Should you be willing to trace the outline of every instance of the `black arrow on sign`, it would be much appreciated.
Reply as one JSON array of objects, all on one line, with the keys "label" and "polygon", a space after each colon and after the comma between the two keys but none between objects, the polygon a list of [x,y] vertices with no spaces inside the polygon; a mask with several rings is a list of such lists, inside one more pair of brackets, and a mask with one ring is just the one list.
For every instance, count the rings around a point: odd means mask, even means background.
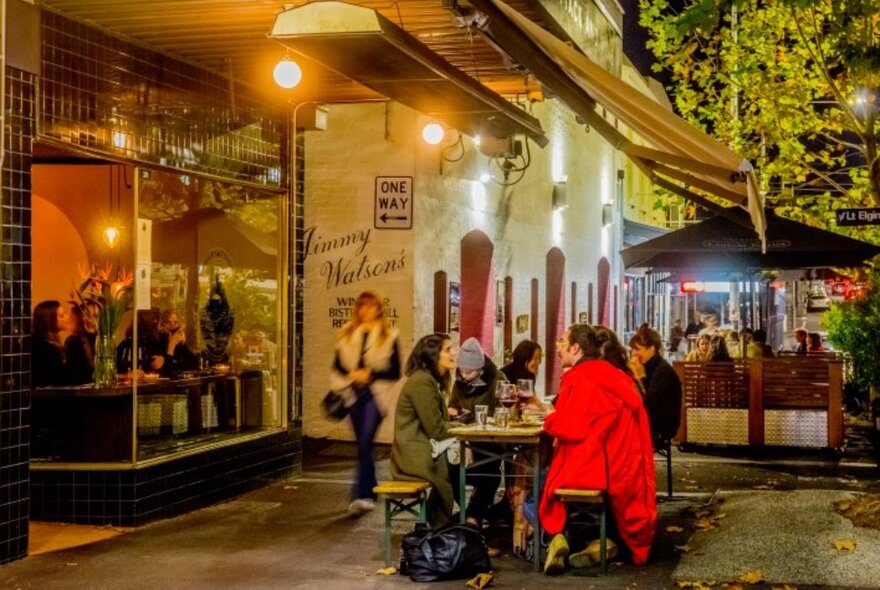
[{"label": "black arrow on sign", "polygon": [[408,218],[405,216],[388,216],[387,212],[380,216],[381,222],[385,223],[389,220],[405,221]]}]

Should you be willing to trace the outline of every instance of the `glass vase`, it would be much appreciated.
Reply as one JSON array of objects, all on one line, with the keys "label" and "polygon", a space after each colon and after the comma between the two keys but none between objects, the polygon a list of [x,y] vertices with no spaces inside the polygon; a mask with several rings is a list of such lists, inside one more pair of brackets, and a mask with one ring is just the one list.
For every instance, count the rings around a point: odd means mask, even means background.
[{"label": "glass vase", "polygon": [[94,383],[97,388],[108,387],[115,385],[117,372],[116,371],[116,354],[115,345],[111,334],[99,334],[96,340],[95,350]]}]

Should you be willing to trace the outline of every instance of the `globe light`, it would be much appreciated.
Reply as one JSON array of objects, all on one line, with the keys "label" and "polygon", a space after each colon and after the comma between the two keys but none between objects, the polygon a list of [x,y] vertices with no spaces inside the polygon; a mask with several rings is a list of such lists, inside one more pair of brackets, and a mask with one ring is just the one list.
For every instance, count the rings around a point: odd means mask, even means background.
[{"label": "globe light", "polygon": [[277,85],[286,89],[290,89],[296,87],[300,82],[302,78],[302,71],[297,63],[286,57],[277,63],[273,71],[273,77]]},{"label": "globe light", "polygon": [[423,128],[422,136],[425,142],[431,145],[437,145],[444,139],[444,131],[442,126],[437,123],[429,123]]}]

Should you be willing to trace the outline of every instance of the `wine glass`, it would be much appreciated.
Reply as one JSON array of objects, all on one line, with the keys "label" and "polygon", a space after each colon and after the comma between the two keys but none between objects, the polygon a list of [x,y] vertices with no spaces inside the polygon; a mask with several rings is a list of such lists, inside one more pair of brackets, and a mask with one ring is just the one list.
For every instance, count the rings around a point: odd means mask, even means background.
[{"label": "wine glass", "polygon": [[502,406],[509,410],[515,406],[516,402],[516,386],[511,383],[507,382],[501,385],[501,396],[499,400]]},{"label": "wine glass", "polygon": [[504,385],[510,384],[508,381],[496,381],[494,394],[496,401],[496,407],[500,405],[502,396],[503,389]]}]

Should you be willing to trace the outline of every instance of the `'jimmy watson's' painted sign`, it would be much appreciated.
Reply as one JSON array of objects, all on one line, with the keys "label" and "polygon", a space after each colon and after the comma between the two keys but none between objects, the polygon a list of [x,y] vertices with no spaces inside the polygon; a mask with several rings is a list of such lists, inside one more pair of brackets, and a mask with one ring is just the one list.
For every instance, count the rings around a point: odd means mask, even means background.
[{"label": "'jimmy watson's' painted sign", "polygon": [[412,229],[413,204],[413,177],[399,177],[381,176],[375,178],[375,194],[374,225],[375,229]]},{"label": "'jimmy watson's' painted sign", "polygon": [[880,208],[861,208],[857,209],[839,209],[835,211],[836,215],[836,225],[841,226],[880,225]]}]

